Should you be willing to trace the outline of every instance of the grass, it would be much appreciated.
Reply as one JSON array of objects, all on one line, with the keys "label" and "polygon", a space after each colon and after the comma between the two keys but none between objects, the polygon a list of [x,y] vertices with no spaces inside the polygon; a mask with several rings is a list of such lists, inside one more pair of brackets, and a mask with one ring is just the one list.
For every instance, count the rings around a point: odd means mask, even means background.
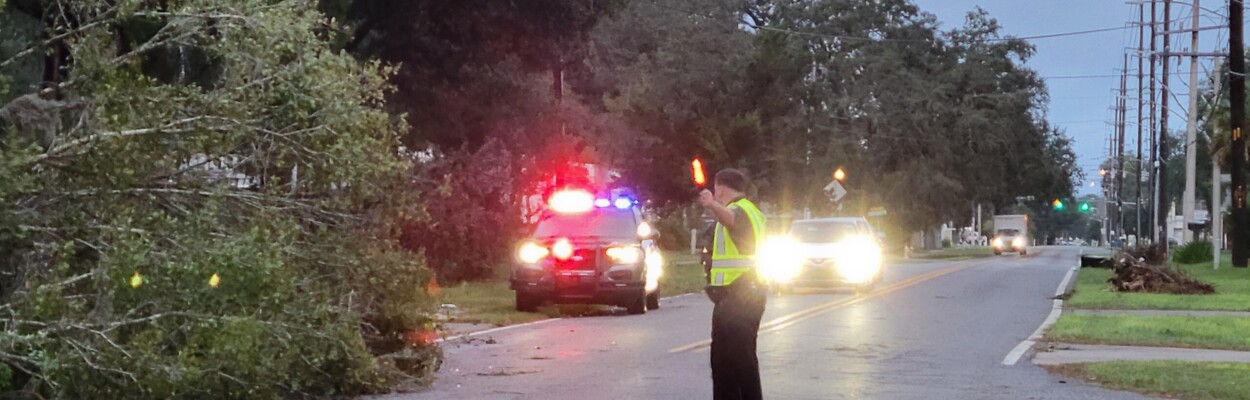
[{"label": "grass", "polygon": [[1072,297],[1065,302],[1065,306],[1072,308],[1099,309],[1137,309],[1250,311],[1250,269],[1233,268],[1226,261],[1219,270],[1213,270],[1209,263],[1184,265],[1178,266],[1199,280],[1213,284],[1216,288],[1216,294],[1206,295],[1180,295],[1137,293],[1121,293],[1111,291],[1107,280],[1112,274],[1111,270],[1090,268],[1082,269],[1077,277]]},{"label": "grass", "polygon": [[947,260],[961,260],[984,257],[988,257],[993,255],[993,250],[989,247],[953,247],[937,250],[923,251],[917,250],[912,253],[911,258],[920,259]]},{"label": "grass", "polygon": [[702,292],[706,282],[702,266],[698,262],[700,258],[696,255],[691,255],[687,252],[665,252],[666,267],[664,275],[661,279],[662,296],[673,296],[682,294]]},{"label": "grass", "polygon": [[[488,324],[496,326],[503,326],[530,322],[555,317],[577,317],[603,315],[607,310],[607,306],[574,305],[550,306],[540,307],[537,313],[520,312],[515,310],[514,293],[509,287],[507,267],[500,267],[490,281],[466,282],[455,286],[442,288],[440,295],[440,303],[457,305],[458,314],[454,322]],[[685,253],[674,252],[665,254],[666,266],[665,273],[661,280],[661,296],[672,296],[681,294],[701,292],[704,287],[704,274],[696,256]]]},{"label": "grass", "polygon": [[1205,317],[1165,316],[1089,315],[1069,314],[1060,318],[1047,335],[1047,340],[1074,343],[1201,348],[1250,351],[1250,337],[1244,334],[1250,331],[1250,318],[1234,317]]},{"label": "grass", "polygon": [[1202,400],[1211,399],[1250,400],[1250,364],[1236,363],[1212,363],[1165,361],[1117,361],[1085,364],[1068,365],[1050,369],[1055,372],[1095,382],[1107,388],[1132,391],[1148,395]]}]

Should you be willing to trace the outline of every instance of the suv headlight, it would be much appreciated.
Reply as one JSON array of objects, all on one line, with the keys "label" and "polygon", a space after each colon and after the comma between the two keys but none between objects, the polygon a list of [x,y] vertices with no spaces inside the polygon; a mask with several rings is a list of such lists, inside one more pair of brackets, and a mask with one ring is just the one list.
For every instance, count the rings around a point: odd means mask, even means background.
[{"label": "suv headlight", "polygon": [[537,263],[540,260],[548,256],[550,253],[548,249],[531,242],[522,245],[518,251],[518,259],[523,262],[529,264]]},{"label": "suv headlight", "polygon": [[801,250],[795,242],[788,237],[782,236],[767,239],[760,247],[757,256],[757,265],[761,277],[770,282],[786,283],[796,278],[802,268],[803,257],[797,253]]},{"label": "suv headlight", "polygon": [[865,239],[854,239],[846,242],[842,247],[842,251],[838,253],[837,264],[838,272],[848,281],[852,283],[864,283],[873,279],[880,270],[882,261],[880,249],[873,243]]},{"label": "suv headlight", "polygon": [[1012,243],[1013,247],[1023,247],[1025,246],[1025,242],[1024,238],[1020,237],[1018,237],[1014,239]]},{"label": "suv headlight", "polygon": [[606,254],[615,262],[619,264],[636,264],[642,257],[642,251],[638,247],[634,247],[611,247],[606,250]]}]

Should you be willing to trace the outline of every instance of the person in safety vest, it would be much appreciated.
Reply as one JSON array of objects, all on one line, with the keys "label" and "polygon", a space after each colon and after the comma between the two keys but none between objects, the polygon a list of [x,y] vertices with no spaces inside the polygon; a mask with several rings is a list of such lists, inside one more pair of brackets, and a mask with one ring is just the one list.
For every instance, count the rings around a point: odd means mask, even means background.
[{"label": "person in safety vest", "polygon": [[763,240],[765,221],[762,212],[745,196],[749,183],[745,174],[735,169],[725,169],[715,174],[714,191],[702,190],[699,202],[709,210],[716,221],[710,252],[711,263],[707,275],[707,294],[714,303],[711,336],[711,362],[714,399],[762,399],[762,393],[756,348],[757,334],[765,306],[767,294],[766,287],[757,277],[755,256],[758,243]]}]

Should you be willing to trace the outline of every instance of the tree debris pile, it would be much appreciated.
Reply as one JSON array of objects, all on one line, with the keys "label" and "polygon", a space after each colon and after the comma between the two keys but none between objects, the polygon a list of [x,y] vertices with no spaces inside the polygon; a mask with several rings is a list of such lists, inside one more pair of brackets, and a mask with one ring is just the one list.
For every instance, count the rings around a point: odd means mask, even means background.
[{"label": "tree debris pile", "polygon": [[1167,294],[1215,294],[1215,289],[1212,285],[1196,280],[1181,270],[1165,266],[1146,264],[1142,258],[1121,255],[1113,264],[1113,276],[1107,280],[1116,292],[1162,293]]}]

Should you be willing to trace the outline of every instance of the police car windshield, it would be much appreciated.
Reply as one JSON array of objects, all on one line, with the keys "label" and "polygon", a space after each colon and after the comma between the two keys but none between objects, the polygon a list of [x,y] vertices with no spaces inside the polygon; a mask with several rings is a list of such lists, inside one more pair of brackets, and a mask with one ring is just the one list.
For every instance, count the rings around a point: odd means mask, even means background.
[{"label": "police car windshield", "polygon": [[847,222],[827,221],[810,221],[806,222],[796,222],[791,229],[791,236],[797,241],[801,243],[826,243],[839,242],[850,238],[858,233],[858,228],[855,224]]},{"label": "police car windshield", "polygon": [[632,210],[606,209],[599,209],[582,214],[548,214],[544,219],[540,221],[535,231],[534,237],[595,237],[618,238],[631,238],[637,236],[637,225]]}]

